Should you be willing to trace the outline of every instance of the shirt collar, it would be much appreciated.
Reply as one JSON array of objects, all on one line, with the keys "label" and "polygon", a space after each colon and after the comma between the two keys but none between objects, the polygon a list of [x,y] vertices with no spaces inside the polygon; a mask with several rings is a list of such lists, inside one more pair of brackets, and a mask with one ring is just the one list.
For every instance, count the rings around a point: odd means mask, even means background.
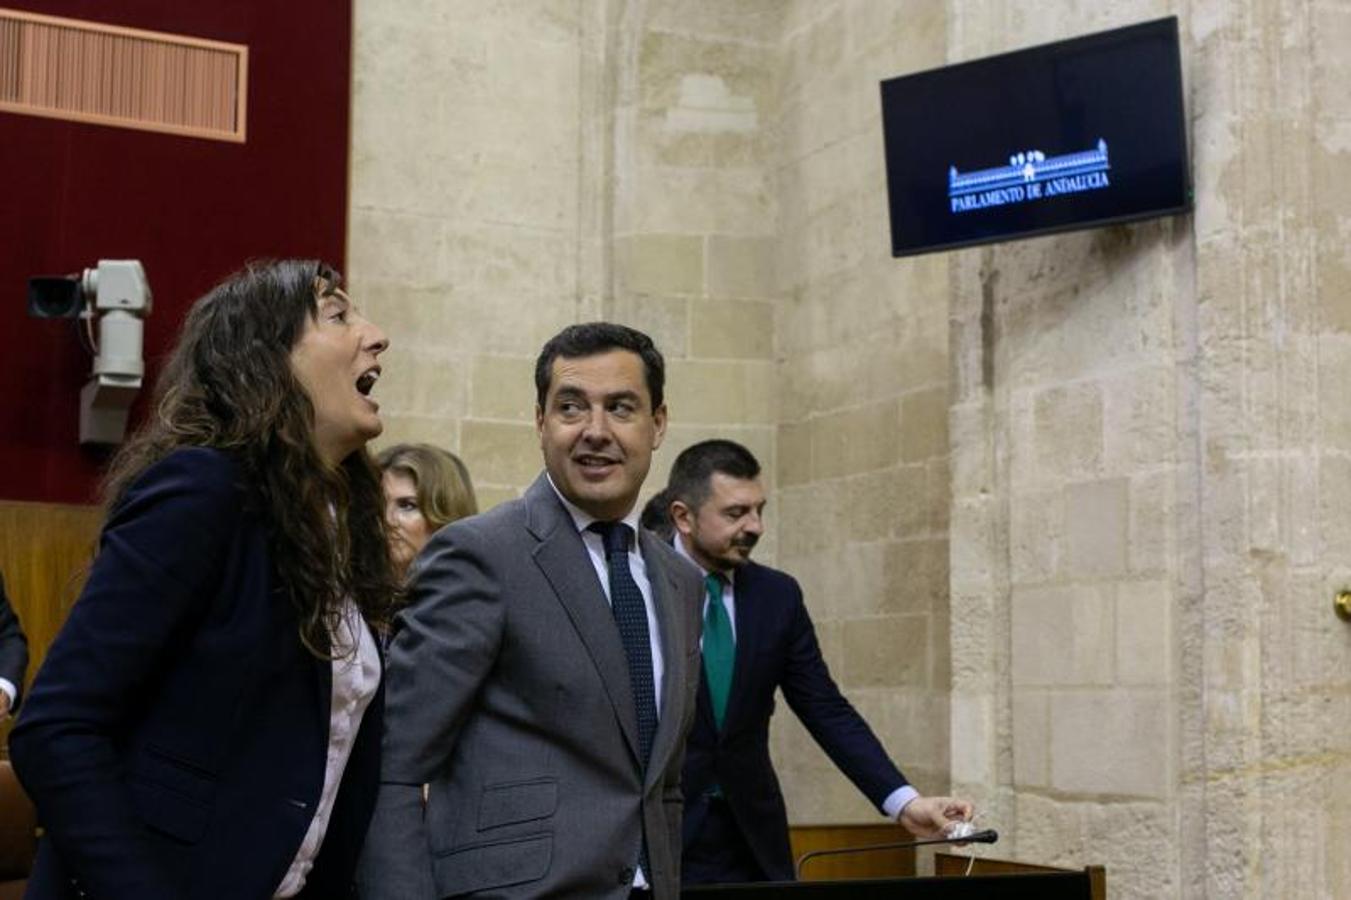
[{"label": "shirt collar", "polygon": [[[705,568],[689,553],[679,532],[675,531],[672,536],[672,544],[676,552],[681,556],[697,567],[706,577],[711,571]],[[730,584],[734,584],[737,570],[734,568],[730,573],[718,573]]]},{"label": "shirt collar", "polygon": [[[600,520],[586,512],[571,502],[560,492],[547,471],[546,478],[551,488],[571,518],[579,533],[585,533],[589,525]],[[621,521],[629,527],[635,536],[634,551],[638,549],[636,539],[639,527],[640,512],[635,505]]]}]

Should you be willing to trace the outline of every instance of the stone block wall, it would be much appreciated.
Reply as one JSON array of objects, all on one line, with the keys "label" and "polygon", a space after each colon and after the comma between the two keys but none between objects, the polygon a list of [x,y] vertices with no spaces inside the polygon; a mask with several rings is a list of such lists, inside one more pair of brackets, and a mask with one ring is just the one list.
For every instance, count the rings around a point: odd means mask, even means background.
[{"label": "stone block wall", "polygon": [[[1011,844],[996,853],[1065,864],[1107,863],[1113,888],[1130,896],[1148,884],[1156,897],[1175,893],[1174,803],[1177,754],[1175,610],[1185,589],[1174,572],[1180,556],[1178,485],[1186,470],[1173,456],[1182,387],[1175,369],[1182,351],[1173,335],[1171,288],[1191,259],[1176,222],[1158,222],[961,252],[954,259],[953,353],[959,375],[954,405],[953,546],[953,702],[954,782],[978,795]],[[1132,823],[1133,839],[1122,843],[1114,835],[1122,820]]]},{"label": "stone block wall", "polygon": [[[776,52],[772,2],[722,3],[709,0],[625,4],[619,27],[623,49],[616,54],[613,178],[613,276],[605,317],[647,330],[659,343],[667,357],[670,427],[666,443],[655,458],[648,489],[663,486],[676,453],[698,440],[725,436],[747,445],[762,463],[768,488],[774,485],[774,312],[779,294],[773,266],[775,203],[769,188],[769,119]],[[768,562],[774,560],[775,536],[771,528],[756,555]]]},{"label": "stone block wall", "polygon": [[1213,896],[1351,896],[1351,862],[1344,850],[1351,804],[1351,726],[1346,715],[1351,677],[1351,636],[1328,611],[1333,594],[1347,585],[1351,570],[1343,541],[1351,483],[1344,460],[1351,447],[1345,387],[1351,353],[1344,312],[1351,304],[1342,277],[1351,213],[1346,40],[1351,39],[1351,6],[1317,1],[1216,8],[1195,19],[1196,92],[1204,97],[1195,122],[1198,193],[1206,192],[1196,215],[1199,477],[1202,528],[1198,551],[1204,590],[1185,676],[1201,693],[1184,711],[1185,865]]},{"label": "stone block wall", "polygon": [[[952,503],[953,787],[974,795],[1004,836],[996,854],[1071,866],[1105,863],[1113,896],[1174,896],[1181,891],[1177,826],[1179,719],[1177,610],[1194,597],[1194,570],[1186,572],[1190,501],[1186,426],[1190,384],[1185,370],[1194,352],[1185,329],[1194,261],[1185,218],[966,250],[952,255],[953,465]],[[953,4],[949,57],[952,62],[1163,15],[1157,3],[1101,7],[1059,2],[1032,19],[1011,5]]]},{"label": "stone block wall", "polygon": [[1343,711],[1351,642],[1330,611],[1331,596],[1348,575],[1336,541],[1345,517],[1324,502],[1347,492],[1338,368],[1345,351],[1336,269],[1348,207],[1332,167],[1345,123],[1336,41],[1348,22],[1341,4],[1126,3],[1109,7],[1067,2],[1040,6],[1036,18],[1015,5],[952,4],[951,61],[1172,13],[1180,15],[1196,195],[1194,215],[962,252],[952,259],[953,483],[952,537],[953,781],[1004,823],[1002,854],[1074,865],[1105,862],[1113,896],[1259,897],[1346,896],[1351,884],[1338,843],[1346,834],[1348,749]]},{"label": "stone block wall", "polygon": [[487,507],[522,490],[541,468],[533,426],[533,358],[544,340],[567,323],[601,316],[594,273],[583,265],[596,236],[580,197],[594,165],[585,137],[584,98],[594,96],[602,52],[585,39],[596,27],[583,6],[564,0],[489,5],[473,2],[363,0],[355,5],[351,215],[349,226],[349,268],[353,296],[387,332],[393,344],[378,392],[387,428],[380,444],[406,440],[431,441],[461,454],[471,471],[482,507]]},{"label": "stone block wall", "polygon": [[[943,63],[946,8],[942,2],[876,3],[802,2],[783,4],[782,58],[776,84],[774,188],[779,210],[775,267],[784,292],[775,317],[779,487],[770,514],[779,527],[779,563],[800,579],[832,673],[910,779],[928,794],[946,791],[948,772],[948,462],[947,263],[941,256],[894,260],[890,256],[878,84],[883,78]],[[774,752],[791,815],[799,822],[874,821],[877,814],[789,714],[774,718]]]},{"label": "stone block wall", "polygon": [[[355,295],[389,334],[394,348],[379,390],[387,428],[380,445],[408,439],[440,442],[466,459],[484,508],[520,493],[542,467],[534,427],[533,360],[544,340],[568,323],[600,318],[627,323],[652,335],[667,358],[670,433],[654,463],[646,493],[663,485],[674,453],[697,440],[721,434],[743,441],[761,458],[773,483],[773,204],[767,186],[765,119],[775,35],[767,5],[592,3],[363,2],[356,4],[350,278]],[[773,534],[764,549],[773,559]]]}]

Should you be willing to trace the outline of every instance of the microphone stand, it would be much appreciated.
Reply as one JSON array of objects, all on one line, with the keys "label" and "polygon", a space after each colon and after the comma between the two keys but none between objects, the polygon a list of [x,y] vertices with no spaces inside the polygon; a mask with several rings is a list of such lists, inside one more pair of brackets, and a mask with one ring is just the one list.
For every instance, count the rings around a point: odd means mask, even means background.
[{"label": "microphone stand", "polygon": [[816,850],[805,853],[795,862],[795,876],[800,880],[806,864],[814,859],[827,856],[852,854],[886,850],[908,849],[921,846],[938,844],[995,843],[998,839],[998,833],[993,829],[985,829],[960,837],[943,837],[913,840],[909,841]]}]

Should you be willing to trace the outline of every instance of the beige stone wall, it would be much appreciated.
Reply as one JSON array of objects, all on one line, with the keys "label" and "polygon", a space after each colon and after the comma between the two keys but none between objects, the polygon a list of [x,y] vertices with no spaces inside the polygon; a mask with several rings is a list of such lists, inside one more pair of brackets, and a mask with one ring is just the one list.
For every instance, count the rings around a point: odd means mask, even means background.
[{"label": "beige stone wall", "polygon": [[[833,675],[913,782],[928,794],[946,790],[948,767],[948,458],[947,262],[940,256],[893,260],[890,254],[877,82],[886,77],[943,63],[946,8],[941,2],[879,3],[805,2],[784,4],[782,59],[776,86],[774,185],[779,210],[776,266],[784,294],[775,320],[779,491],[774,498],[781,565],[800,579]],[[774,718],[774,750],[792,819],[799,822],[876,821],[877,813],[832,764],[791,715]]]},{"label": "beige stone wall", "polygon": [[1193,617],[1184,675],[1201,696],[1183,705],[1184,870],[1202,879],[1211,896],[1351,896],[1351,776],[1351,632],[1328,612],[1331,598],[1351,577],[1348,535],[1351,351],[1347,270],[1351,199],[1351,94],[1347,90],[1351,10],[1345,3],[1299,2],[1219,7],[1193,20],[1197,106],[1196,325],[1199,366],[1198,453],[1203,601]]},{"label": "beige stone wall", "polygon": [[352,159],[349,265],[353,293],[389,335],[393,346],[379,390],[387,429],[381,443],[425,439],[460,453],[469,465],[482,505],[489,506],[527,486],[541,465],[533,430],[532,359],[547,336],[569,323],[601,315],[594,271],[586,267],[597,226],[580,199],[596,163],[591,147],[582,143],[594,111],[583,99],[596,96],[595,72],[603,52],[586,39],[598,28],[583,5],[571,2],[485,3],[394,0],[363,0],[355,4]]},{"label": "beige stone wall", "polygon": [[355,5],[349,270],[354,294],[388,333],[393,347],[379,391],[387,428],[381,442],[430,441],[458,452],[469,465],[482,505],[491,505],[526,486],[540,466],[532,428],[532,360],[542,341],[560,326],[601,312],[583,283],[580,262],[588,234],[579,202],[587,165],[581,154],[582,55],[595,51],[582,41],[582,18],[575,3],[496,4],[363,0]]},{"label": "beige stone wall", "polygon": [[388,428],[380,443],[427,439],[459,452],[469,465],[484,507],[518,494],[540,470],[540,457],[533,431],[533,358],[546,338],[568,323],[604,317],[651,333],[667,357],[671,431],[649,478],[649,492],[663,484],[675,452],[698,439],[721,434],[744,441],[774,473],[772,211],[764,135],[772,53],[763,36],[776,34],[767,4],[596,2],[507,3],[364,0],[356,4],[350,277],[355,292],[390,336],[394,349],[379,391]]},{"label": "beige stone wall", "polygon": [[[667,357],[669,430],[666,443],[655,458],[648,488],[664,486],[671,462],[680,450],[707,437],[727,437],[745,443],[761,462],[772,490],[775,470],[773,327],[778,294],[772,264],[775,204],[769,188],[769,109],[774,73],[776,28],[771,3],[690,0],[626,4],[619,24],[621,49],[616,53],[613,198],[613,277],[605,317],[643,329],[655,337]],[[776,541],[770,532],[757,555],[772,561]]]},{"label": "beige stone wall", "polygon": [[950,57],[953,61],[1174,12],[1181,16],[1197,201],[1194,216],[960,252],[952,256],[953,458],[953,777],[956,788],[976,794],[1005,834],[999,853],[1068,864],[1106,863],[1113,896],[1348,896],[1351,880],[1345,855],[1348,802],[1348,634],[1329,612],[1332,593],[1346,578],[1343,501],[1351,484],[1344,462],[1345,286],[1338,279],[1346,217],[1345,67],[1337,48],[1347,35],[1347,10],[1315,4],[1126,3],[1107,6],[1064,2],[1041,6],[1035,18],[1014,4],[953,4]]}]

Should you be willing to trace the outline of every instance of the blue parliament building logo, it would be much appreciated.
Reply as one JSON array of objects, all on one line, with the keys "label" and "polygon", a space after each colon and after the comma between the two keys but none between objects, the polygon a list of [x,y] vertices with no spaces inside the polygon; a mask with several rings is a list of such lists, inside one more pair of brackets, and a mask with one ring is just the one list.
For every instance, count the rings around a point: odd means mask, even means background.
[{"label": "blue parliament building logo", "polygon": [[1039,150],[1029,150],[1011,155],[1007,166],[978,170],[963,174],[954,166],[949,167],[948,192],[951,213],[956,214],[982,209],[1043,200],[1052,197],[1110,188],[1108,144],[1100,138],[1095,148],[1080,152],[1048,157]]}]

